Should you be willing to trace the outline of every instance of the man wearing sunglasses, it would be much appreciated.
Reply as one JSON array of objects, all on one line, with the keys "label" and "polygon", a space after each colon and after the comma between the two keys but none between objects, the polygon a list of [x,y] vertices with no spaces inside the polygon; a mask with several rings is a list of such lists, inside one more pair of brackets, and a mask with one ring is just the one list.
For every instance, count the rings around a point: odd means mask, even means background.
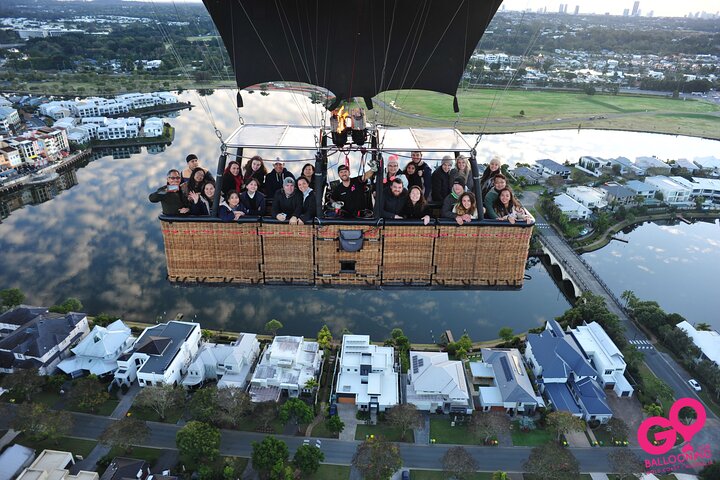
[{"label": "man wearing sunglasses", "polygon": [[149,195],[150,202],[155,203],[161,202],[163,215],[174,216],[183,215],[188,213],[189,209],[185,202],[179,188],[181,181],[181,176],[178,170],[173,169],[168,172],[167,179],[167,184]]}]

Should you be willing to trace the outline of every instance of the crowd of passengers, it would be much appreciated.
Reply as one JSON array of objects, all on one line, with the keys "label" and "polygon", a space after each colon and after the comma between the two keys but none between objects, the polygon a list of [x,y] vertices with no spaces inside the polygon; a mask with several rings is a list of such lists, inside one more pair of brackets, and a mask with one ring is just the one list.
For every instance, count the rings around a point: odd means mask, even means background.
[{"label": "crowd of passengers", "polygon": [[[434,172],[422,158],[422,152],[412,152],[410,161],[401,169],[398,155],[390,155],[382,178],[383,194],[380,216],[385,219],[404,219],[421,220],[427,225],[431,220],[430,202],[441,205],[440,217],[454,220],[459,225],[479,219],[492,219],[512,223],[534,223],[533,217],[514,196],[501,169],[501,158],[493,157],[483,172],[480,181],[481,191],[476,193],[469,160],[463,156],[445,156]],[[229,161],[223,174],[218,216],[222,221],[235,221],[244,216],[266,216],[266,199],[271,199],[270,215],[279,221],[302,225],[324,214],[318,211],[313,186],[315,167],[309,163],[305,164],[297,178],[285,168],[284,163],[278,157],[269,172],[261,156],[254,156],[242,167],[238,161]],[[191,154],[186,157],[187,166],[182,171],[173,169],[168,172],[167,183],[149,195],[150,202],[161,202],[163,214],[169,216],[209,216],[213,210],[216,184],[212,174],[201,165],[197,155]],[[349,167],[343,164],[337,168],[339,180],[332,185],[327,200],[336,213],[345,218],[365,218],[371,210],[374,200],[376,172],[371,170],[352,178]]]}]

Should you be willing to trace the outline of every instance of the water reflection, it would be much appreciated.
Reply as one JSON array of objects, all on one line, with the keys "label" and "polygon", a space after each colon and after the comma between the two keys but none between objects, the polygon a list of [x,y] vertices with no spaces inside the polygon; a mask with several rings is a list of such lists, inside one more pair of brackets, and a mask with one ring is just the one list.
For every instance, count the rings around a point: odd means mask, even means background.
[{"label": "water reflection", "polygon": [[[27,293],[29,303],[50,305],[70,296],[80,297],[89,312],[110,312],[131,320],[151,322],[183,312],[187,318],[200,320],[204,326],[236,330],[261,331],[265,321],[275,317],[286,325],[281,333],[314,335],[323,323],[327,323],[336,335],[344,328],[381,339],[394,327],[402,327],[413,341],[430,341],[448,327],[458,335],[465,329],[475,338],[494,338],[502,325],[519,331],[542,324],[546,319],[559,315],[569,305],[540,264],[528,268],[529,279],[521,291],[334,290],[288,287],[240,288],[230,287],[172,287],[166,280],[164,248],[158,222],[159,207],[148,202],[147,195],[161,184],[168,169],[184,167],[185,155],[195,152],[213,172],[220,149],[214,126],[227,138],[239,123],[233,93],[224,90],[201,98],[209,104],[211,115],[204,107],[185,111],[172,120],[177,133],[173,144],[163,149],[124,151],[101,151],[98,158],[76,172],[77,186],[65,191],[50,202],[29,204],[6,219],[0,227],[0,287],[18,286]],[[532,158],[554,157],[553,151],[565,151],[574,156],[580,149],[566,132],[541,132],[534,134],[486,136],[481,143],[481,156],[502,153],[511,161],[523,161],[524,151],[532,151]],[[317,120],[322,111],[308,99],[274,91],[268,96],[244,95],[246,107],[240,111],[247,123],[306,123]],[[691,150],[706,154],[704,144],[696,144],[694,139],[673,139]],[[643,155],[657,154],[653,138],[636,142],[644,144]],[[182,100],[200,104],[195,92],[183,92]],[[291,170],[299,170],[301,164],[288,164]],[[592,151],[597,155],[612,155],[602,151]],[[616,142],[605,140],[605,147]]]},{"label": "water reflection", "polygon": [[35,205],[43,203],[53,199],[63,191],[69,189],[78,184],[75,167],[58,174],[56,177],[50,177],[25,185],[20,189],[0,196],[0,219],[5,219],[14,211],[22,208],[27,205]]}]

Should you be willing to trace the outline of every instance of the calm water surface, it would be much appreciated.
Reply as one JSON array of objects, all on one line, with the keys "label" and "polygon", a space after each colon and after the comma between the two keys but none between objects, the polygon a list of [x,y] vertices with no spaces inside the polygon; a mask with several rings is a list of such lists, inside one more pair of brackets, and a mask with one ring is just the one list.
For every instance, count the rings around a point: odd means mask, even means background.
[{"label": "calm water surface", "polygon": [[[548,318],[559,315],[569,306],[541,265],[528,268],[529,279],[521,291],[326,290],[307,288],[173,287],[166,281],[165,256],[158,222],[159,206],[147,202],[148,193],[162,184],[167,169],[184,167],[184,156],[194,151],[214,173],[220,147],[212,127],[213,120],[226,139],[238,124],[233,95],[221,91],[201,99],[192,91],[180,96],[200,106],[167,120],[177,129],[174,143],[163,151],[149,153],[145,148],[128,158],[101,157],[76,172],[77,183],[48,201],[17,209],[0,224],[0,288],[19,287],[27,293],[27,303],[49,305],[71,296],[79,296],[89,313],[109,312],[130,320],[152,322],[160,315],[171,317],[180,312],[206,326],[234,330],[259,331],[267,320],[275,317],[284,323],[283,333],[314,335],[324,322],[337,334],[344,328],[381,339],[393,328],[402,327],[414,342],[429,341],[447,327],[459,334],[465,329],[476,339],[495,338],[500,327],[507,325],[519,331],[542,324]],[[513,163],[550,157],[560,161],[585,155],[625,156],[670,154],[673,148],[703,156],[717,150],[717,142],[642,134],[562,131],[486,136],[480,144],[480,159],[498,153]],[[255,123],[305,123],[318,112],[305,98],[274,92],[269,97],[245,94],[245,121]],[[700,298],[696,284],[687,284],[688,291]],[[288,164],[290,169],[298,172],[300,164]],[[206,100],[210,113],[200,107]],[[297,153],[295,159],[308,155]]]}]

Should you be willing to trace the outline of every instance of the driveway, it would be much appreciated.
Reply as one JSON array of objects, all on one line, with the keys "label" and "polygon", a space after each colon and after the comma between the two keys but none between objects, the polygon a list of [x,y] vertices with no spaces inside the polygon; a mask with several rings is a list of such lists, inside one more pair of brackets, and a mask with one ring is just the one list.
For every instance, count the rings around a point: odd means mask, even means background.
[{"label": "driveway", "polygon": [[339,440],[345,440],[354,441],[355,439],[356,429],[359,422],[356,417],[357,409],[355,405],[337,403],[338,415],[343,422],[345,426],[339,436]]},{"label": "driveway", "polygon": [[[637,432],[640,425],[644,418],[644,414],[640,403],[636,396],[628,397],[618,397],[613,390],[606,390],[607,396],[607,402],[612,411],[614,416],[623,420],[628,426],[628,441],[631,446],[637,446]],[[597,428],[604,428],[602,425]]]}]

